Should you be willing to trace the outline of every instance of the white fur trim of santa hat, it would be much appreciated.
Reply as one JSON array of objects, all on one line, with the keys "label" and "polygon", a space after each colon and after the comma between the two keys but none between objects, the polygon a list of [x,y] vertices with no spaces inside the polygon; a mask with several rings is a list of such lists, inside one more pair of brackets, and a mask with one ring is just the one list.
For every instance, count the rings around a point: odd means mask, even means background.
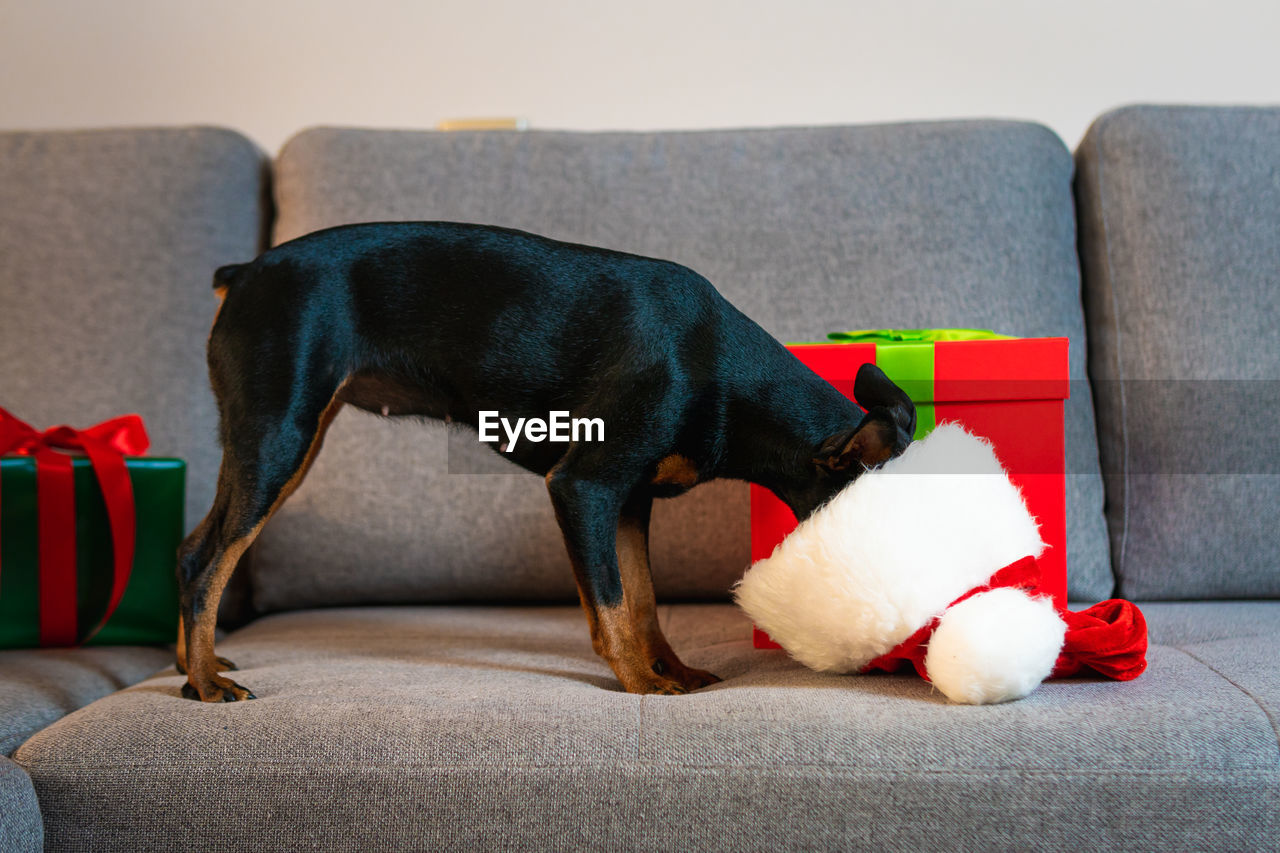
[{"label": "white fur trim of santa hat", "polygon": [[1034,599],[1020,590],[997,590],[977,595],[947,611],[948,604],[987,581],[998,570],[1026,556],[1039,556],[1045,547],[1033,518],[987,442],[952,423],[943,423],[925,438],[912,443],[901,456],[866,472],[796,528],[767,559],[755,563],[735,587],[735,600],[755,622],[799,662],[819,671],[857,672],[940,615],[943,619],[929,645],[926,662],[932,682],[952,701],[974,703],[1005,701],[1025,695],[1050,673],[1066,629],[1048,599]]}]

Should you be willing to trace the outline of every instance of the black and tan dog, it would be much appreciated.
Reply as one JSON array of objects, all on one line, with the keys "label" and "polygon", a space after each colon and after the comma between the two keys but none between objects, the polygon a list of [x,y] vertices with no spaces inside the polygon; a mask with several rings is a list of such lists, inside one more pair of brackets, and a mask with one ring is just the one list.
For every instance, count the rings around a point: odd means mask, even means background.
[{"label": "black and tan dog", "polygon": [[802,519],[864,470],[904,450],[915,428],[915,406],[875,366],[861,369],[854,392],[866,414],[725,300],[701,275],[674,263],[554,241],[514,230],[450,223],[373,223],[322,230],[273,248],[250,263],[220,268],[213,286],[224,297],[209,338],[208,363],[219,410],[223,456],[214,505],[179,550],[182,616],[177,667],[189,676],[182,695],[213,702],[254,698],[248,690],[218,673],[235,667],[213,653],[218,600],[239,559],[273,513],[297,487],[320,448],[326,428],[344,403],[384,415],[447,418],[476,426],[479,411],[494,410],[511,421],[562,411],[604,421],[604,441],[521,441],[506,449],[513,462],[545,477],[596,648],[628,692],[680,694],[718,681],[715,675],[683,665],[659,629],[648,562],[648,528],[652,501],[720,476],[767,486]]}]

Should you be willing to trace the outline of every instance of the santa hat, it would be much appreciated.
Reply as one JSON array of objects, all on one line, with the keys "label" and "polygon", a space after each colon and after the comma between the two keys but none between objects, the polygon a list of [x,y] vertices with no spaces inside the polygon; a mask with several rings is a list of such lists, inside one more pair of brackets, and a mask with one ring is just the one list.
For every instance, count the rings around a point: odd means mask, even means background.
[{"label": "santa hat", "polygon": [[1139,610],[1127,601],[1111,600],[1079,613],[1057,610],[1050,598],[1039,593],[1038,558],[1045,548],[1034,520],[988,442],[946,422],[895,459],[865,473],[797,527],[768,558],[753,565],[734,589],[737,602],[757,624],[798,661],[816,670],[848,673],[898,669],[907,661],[954,702],[982,704],[1022,698],[1047,677],[1065,677],[1087,668],[1116,679],[1134,679],[1145,669],[1146,625]]}]

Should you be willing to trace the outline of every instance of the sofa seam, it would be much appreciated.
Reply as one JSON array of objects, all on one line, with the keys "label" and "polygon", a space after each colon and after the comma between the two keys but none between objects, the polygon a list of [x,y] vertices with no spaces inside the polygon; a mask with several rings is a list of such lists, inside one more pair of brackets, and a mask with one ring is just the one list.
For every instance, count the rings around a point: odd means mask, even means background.
[{"label": "sofa seam", "polygon": [[642,762],[641,753],[644,741],[645,721],[645,712],[647,696],[641,695],[636,705],[637,728],[636,731],[634,752],[632,760],[636,762]]},{"label": "sofa seam", "polygon": [[[490,769],[513,770],[541,770],[643,768],[712,771],[790,771],[827,770],[851,776],[920,775],[990,778],[993,773],[1009,773],[1021,776],[1048,776],[1068,778],[1091,779],[1101,776],[1116,778],[1186,778],[1190,779],[1252,777],[1280,779],[1275,767],[1261,767],[1230,769],[1215,768],[1169,769],[1103,769],[1097,768],[1066,770],[1001,766],[986,768],[959,769],[949,768],[869,768],[864,765],[834,765],[820,762],[790,763],[765,762],[746,764],[703,764],[639,760],[629,761],[613,761],[515,764],[510,762],[466,763],[453,762],[352,764],[353,769],[378,771],[412,769],[470,771]],[[34,779],[43,771],[104,772],[127,770],[153,771],[157,765],[150,763],[93,765],[40,762],[29,764],[12,761]],[[234,761],[237,767],[295,769],[314,769],[315,761]],[[164,768],[200,768],[208,765],[200,762],[176,762],[165,760]]]},{"label": "sofa seam", "polygon": [[1276,742],[1278,765],[1280,767],[1280,722],[1272,712],[1254,693],[1227,675],[1219,669],[1201,658],[1182,645],[1173,647],[1214,673],[1253,701],[1267,720],[1272,729]]},{"label": "sofa seam", "polygon": [[1125,574],[1130,517],[1130,456],[1127,402],[1123,364],[1118,300],[1114,284],[1114,267],[1111,250],[1110,229],[1105,201],[1104,166],[1100,139],[1115,114],[1100,119],[1093,143],[1096,164],[1095,179],[1099,217],[1101,223],[1104,273],[1105,284],[1111,305],[1112,315],[1111,322],[1115,345],[1114,357],[1118,395],[1121,438],[1121,471],[1122,487],[1120,544],[1118,565],[1114,567],[1116,585],[1122,585]]}]

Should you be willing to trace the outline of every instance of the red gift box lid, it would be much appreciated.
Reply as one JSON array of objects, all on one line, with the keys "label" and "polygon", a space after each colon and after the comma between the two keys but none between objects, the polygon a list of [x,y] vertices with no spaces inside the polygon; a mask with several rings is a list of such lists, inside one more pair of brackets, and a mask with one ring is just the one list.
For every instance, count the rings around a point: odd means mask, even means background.
[{"label": "red gift box lid", "polygon": [[[932,354],[932,376],[926,376],[924,367],[918,377],[895,377],[916,402],[949,402],[1048,399],[1067,399],[1070,395],[1068,372],[1068,339],[1064,337],[1016,338],[993,340],[944,340],[933,342],[903,341],[795,344],[787,345],[793,354],[817,373],[840,387],[841,383],[851,383],[861,363],[877,361],[876,346],[881,347],[881,356],[890,351],[917,350],[926,359]],[[912,379],[931,379],[932,392],[910,387]]]}]

